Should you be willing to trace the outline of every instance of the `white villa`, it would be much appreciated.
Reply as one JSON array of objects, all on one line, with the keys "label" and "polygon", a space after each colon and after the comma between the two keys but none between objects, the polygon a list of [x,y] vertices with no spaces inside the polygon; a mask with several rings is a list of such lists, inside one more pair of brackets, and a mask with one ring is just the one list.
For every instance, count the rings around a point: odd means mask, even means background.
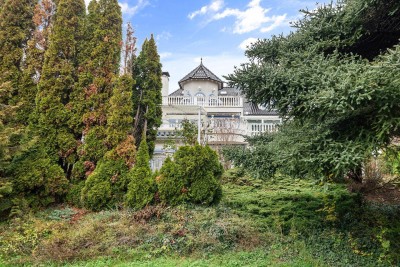
[{"label": "white villa", "polygon": [[201,63],[201,64],[189,73],[178,82],[180,88],[169,94],[169,72],[163,72],[162,81],[163,85],[162,90],[163,103],[162,101],[163,119],[162,125],[159,127],[155,150],[153,157],[152,164],[152,169],[159,169],[169,152],[165,145],[167,140],[172,140],[179,144],[179,138],[176,134],[176,130],[180,129],[182,120],[187,119],[197,124],[201,125],[200,143],[206,143],[212,146],[218,146],[230,144],[242,145],[246,145],[244,136],[251,136],[265,132],[272,132],[276,130],[276,125],[281,123],[281,119],[275,111],[266,108],[262,108],[255,104],[247,101],[241,93],[240,89],[236,88],[226,87],[224,82]]}]

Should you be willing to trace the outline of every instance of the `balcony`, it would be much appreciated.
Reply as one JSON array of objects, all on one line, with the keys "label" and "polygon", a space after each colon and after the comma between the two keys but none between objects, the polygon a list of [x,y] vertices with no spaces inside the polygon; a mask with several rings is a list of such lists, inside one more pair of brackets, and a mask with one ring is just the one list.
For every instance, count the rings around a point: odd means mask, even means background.
[{"label": "balcony", "polygon": [[216,107],[243,107],[243,98],[239,96],[229,96],[207,97],[199,97],[177,96],[169,96],[167,97],[163,97],[163,104],[166,105],[190,106]]}]

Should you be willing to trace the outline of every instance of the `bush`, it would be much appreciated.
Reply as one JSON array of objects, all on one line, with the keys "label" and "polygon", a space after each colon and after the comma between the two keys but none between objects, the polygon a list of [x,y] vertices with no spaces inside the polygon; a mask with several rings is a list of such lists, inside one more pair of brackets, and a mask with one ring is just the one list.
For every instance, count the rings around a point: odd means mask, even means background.
[{"label": "bush", "polygon": [[87,179],[81,193],[82,202],[85,207],[94,210],[99,210],[120,203],[127,188],[127,175],[128,169],[123,160],[104,160],[99,162],[95,170]]},{"label": "bush", "polygon": [[16,195],[30,199],[29,206],[34,207],[46,206],[56,201],[56,199],[65,195],[68,187],[68,181],[65,176],[63,169],[48,156],[41,145],[36,145],[13,159],[10,167],[9,172],[13,186],[13,195]]},{"label": "bush", "polygon": [[81,181],[73,181],[70,185],[70,187],[66,196],[66,202],[76,207],[81,207],[83,206],[81,198],[81,193],[85,185],[85,181],[83,180],[79,180]]},{"label": "bush", "polygon": [[219,201],[222,193],[220,181],[223,170],[222,166],[219,161],[216,152],[207,146],[194,145],[196,146],[183,146],[178,149],[174,156],[174,162],[170,161],[166,162],[160,172],[161,174],[157,181],[161,200],[166,203],[174,205],[184,201],[200,204],[204,204],[208,205]]},{"label": "bush", "polygon": [[185,186],[185,179],[183,179],[181,171],[177,164],[168,157],[164,163],[160,171],[161,175],[156,178],[158,188],[158,192],[160,199],[163,203],[168,203],[172,205],[176,205],[184,202],[187,198],[187,189]]}]

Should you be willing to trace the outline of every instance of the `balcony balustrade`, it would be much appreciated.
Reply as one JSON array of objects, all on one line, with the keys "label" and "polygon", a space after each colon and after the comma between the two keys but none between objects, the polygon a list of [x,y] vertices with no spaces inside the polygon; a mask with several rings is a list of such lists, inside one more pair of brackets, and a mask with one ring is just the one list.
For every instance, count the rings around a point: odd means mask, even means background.
[{"label": "balcony balustrade", "polygon": [[215,107],[243,107],[243,98],[239,96],[229,96],[207,97],[199,97],[177,96],[169,96],[163,98],[163,104],[166,105],[192,106]]}]

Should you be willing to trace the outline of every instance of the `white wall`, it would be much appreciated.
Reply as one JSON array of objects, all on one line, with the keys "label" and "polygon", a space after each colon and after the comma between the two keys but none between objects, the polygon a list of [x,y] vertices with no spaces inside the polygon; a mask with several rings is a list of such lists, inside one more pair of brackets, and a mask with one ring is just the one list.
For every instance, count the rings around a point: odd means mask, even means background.
[{"label": "white wall", "polygon": [[189,92],[191,96],[195,96],[196,94],[200,92],[204,94],[207,97],[213,93],[215,97],[216,96],[218,95],[218,84],[214,82],[205,80],[203,81],[193,80],[188,82],[183,85],[184,93],[185,97]]}]

